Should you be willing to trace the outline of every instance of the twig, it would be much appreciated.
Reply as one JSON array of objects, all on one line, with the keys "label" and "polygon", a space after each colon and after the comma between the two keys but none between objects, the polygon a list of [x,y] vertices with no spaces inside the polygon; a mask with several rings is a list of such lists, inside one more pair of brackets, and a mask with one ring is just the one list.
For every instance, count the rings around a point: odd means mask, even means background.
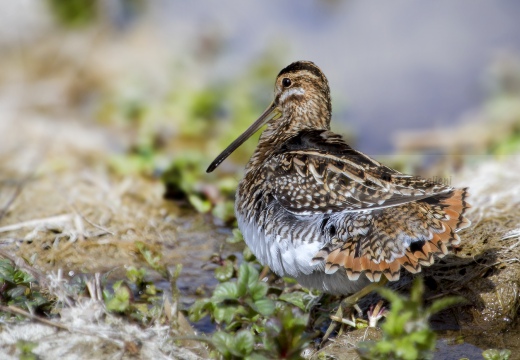
[{"label": "twig", "polygon": [[508,246],[508,250],[511,250],[518,246],[520,243],[520,239],[519,241],[509,247]]},{"label": "twig", "polygon": [[459,286],[454,288],[453,288],[448,291],[433,295],[425,299],[425,301],[431,301],[435,299],[441,298],[457,292],[457,291],[461,290],[463,286]]},{"label": "twig", "polygon": [[6,306],[0,305],[0,311],[6,312],[18,315],[21,315],[31,319],[36,320],[44,324],[68,331],[71,331],[70,328],[65,325],[52,321],[46,319],[32,314],[12,305]]},{"label": "twig", "polygon": [[96,298],[99,302],[103,302],[103,297],[101,281],[101,274],[99,273],[95,273],[96,294]]},{"label": "twig", "polygon": [[[114,232],[111,231],[106,228],[91,221],[85,216],[80,212],[74,204],[69,204],[69,205],[76,214],[75,220],[76,226],[78,229],[78,225],[81,220],[82,220],[86,222],[92,226],[102,231],[102,235],[108,234],[113,236]],[[82,235],[84,232],[84,226],[81,224],[82,230],[81,228]],[[96,236],[100,236],[99,234]]]},{"label": "twig", "polygon": [[41,150],[37,152],[37,156],[30,162],[30,172],[22,179],[18,183],[12,195],[4,205],[0,211],[0,222],[8,211],[11,206],[14,202],[20,195],[26,183],[28,183],[33,177],[36,171],[37,164],[41,162],[42,158],[44,157],[48,150],[49,144],[45,144],[45,147],[41,146]]},{"label": "twig", "polygon": [[103,297],[101,283],[101,274],[99,273],[95,273],[94,278],[87,281],[86,284],[87,288],[92,299],[98,302],[99,302],[103,303]]},{"label": "twig", "polygon": [[270,270],[271,269],[267,266],[264,266],[259,276],[259,280],[262,281],[268,274]]},{"label": "twig", "polygon": [[74,222],[76,233],[79,239],[79,241],[83,241],[85,238],[85,230],[83,222],[83,219],[80,214],[76,214],[74,217]]},{"label": "twig", "polygon": [[11,197],[9,198],[0,211],[0,221],[5,215],[12,204],[18,197],[21,193],[25,184],[28,180],[28,178],[18,182],[14,191]]},{"label": "twig", "polygon": [[352,321],[345,318],[340,317],[332,315],[331,314],[330,319],[333,321],[345,324],[350,326],[354,328],[356,328],[356,320],[353,315],[352,317]]},{"label": "twig", "polygon": [[516,228],[518,229],[514,229],[507,232],[500,238],[500,240],[504,240],[517,237],[520,237],[520,229]]},{"label": "twig", "polygon": [[[107,234],[114,236],[114,232],[113,232],[102,226],[92,222],[80,213],[78,211],[79,217],[80,215],[82,219],[92,226],[102,231]],[[96,236],[100,236],[99,234]]]},{"label": "twig", "polygon": [[0,228],[0,232],[6,232],[11,231],[18,230],[25,227],[31,227],[36,226],[41,224],[61,222],[66,222],[72,220],[72,214],[65,214],[61,215],[45,218],[27,221],[19,223],[6,226]]},{"label": "twig", "polygon": [[0,241],[0,245],[2,245],[11,244],[17,242],[21,242],[24,240],[20,238],[11,238],[7,237],[9,238],[1,238]]}]

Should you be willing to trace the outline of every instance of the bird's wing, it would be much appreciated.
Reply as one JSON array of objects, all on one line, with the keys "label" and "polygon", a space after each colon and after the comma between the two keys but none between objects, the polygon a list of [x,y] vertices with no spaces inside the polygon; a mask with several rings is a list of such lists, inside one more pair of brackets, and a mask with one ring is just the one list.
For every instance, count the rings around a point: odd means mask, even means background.
[{"label": "bird's wing", "polygon": [[444,193],[451,190],[449,186],[406,175],[383,165],[364,154],[351,148],[340,136],[329,131],[312,131],[301,132],[284,143],[266,164],[273,195],[286,210],[296,215],[327,214],[338,212],[360,211],[390,207],[415,201]]},{"label": "bird's wing", "polygon": [[324,216],[321,224],[322,234],[327,239],[326,243],[314,257],[312,264],[325,263],[325,274],[332,274],[338,271],[345,271],[349,279],[355,281],[363,272],[370,281],[378,281],[383,274],[388,280],[398,281],[402,267],[412,273],[421,272],[421,266],[428,266],[432,264],[435,256],[442,257],[447,254],[449,246],[455,247],[461,242],[457,233],[472,224],[465,216],[465,212],[470,206],[466,200],[468,196],[467,189],[454,189],[454,190],[417,201],[370,211],[339,213]]},{"label": "bird's wing", "polygon": [[300,218],[317,218],[321,236],[326,238],[325,244],[313,258],[315,264],[325,262],[325,273],[332,274],[342,269],[353,282],[363,273],[372,281],[378,281],[383,274],[390,280],[398,279],[401,266],[414,273],[433,262],[433,255],[445,256],[448,246],[456,246],[461,241],[456,233],[471,224],[464,216],[469,204],[465,201],[468,195],[466,189],[454,189],[449,186],[402,174],[381,164],[347,145],[340,136],[328,131],[305,131],[287,141],[267,162],[271,193],[285,210]]}]

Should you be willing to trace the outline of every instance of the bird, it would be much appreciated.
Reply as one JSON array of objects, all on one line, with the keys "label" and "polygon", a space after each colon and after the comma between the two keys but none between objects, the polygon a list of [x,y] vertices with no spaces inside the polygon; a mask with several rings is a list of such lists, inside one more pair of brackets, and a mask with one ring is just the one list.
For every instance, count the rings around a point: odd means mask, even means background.
[{"label": "bird", "polygon": [[208,174],[214,170],[245,141],[265,125],[256,149],[246,166],[244,175],[238,186],[235,199],[235,214],[246,243],[261,264],[266,265],[277,275],[296,279],[302,286],[337,295],[350,295],[373,289],[374,284],[399,280],[402,270],[415,274],[420,272],[422,267],[432,265],[436,257],[441,258],[461,242],[458,232],[472,224],[465,216],[468,207],[468,188],[455,188],[443,183],[405,174],[386,166],[348,145],[342,136],[330,130],[332,107],[328,80],[318,66],[310,61],[296,61],[283,68],[276,77],[273,101],[256,121],[218,156],[207,169]]}]

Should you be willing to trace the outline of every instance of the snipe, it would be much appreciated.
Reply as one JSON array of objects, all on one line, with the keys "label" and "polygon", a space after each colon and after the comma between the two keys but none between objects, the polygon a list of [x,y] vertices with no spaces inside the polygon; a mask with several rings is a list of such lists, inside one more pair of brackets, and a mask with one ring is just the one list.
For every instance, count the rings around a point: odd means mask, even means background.
[{"label": "snipe", "polygon": [[257,121],[216,158],[206,171],[211,172],[232,152],[266,123],[266,128],[238,186],[235,209],[239,225],[247,244],[260,262],[267,265],[278,275],[294,277],[302,285],[335,294],[351,294],[383,278],[392,281],[399,279],[401,267],[415,274],[433,263],[435,256],[441,257],[448,253],[448,247],[459,245],[458,231],[471,225],[463,215],[469,206],[466,201],[467,191],[404,174],[385,166],[347,145],[341,136],[330,131],[331,103],[328,81],[320,69],[312,62],[298,61],[289,65],[278,74],[275,85],[275,99]]}]

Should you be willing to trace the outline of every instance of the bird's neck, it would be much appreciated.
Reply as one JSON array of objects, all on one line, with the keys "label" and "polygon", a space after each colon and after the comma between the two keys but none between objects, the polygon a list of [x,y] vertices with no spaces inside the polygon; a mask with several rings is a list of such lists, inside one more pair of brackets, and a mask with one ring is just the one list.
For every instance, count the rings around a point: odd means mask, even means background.
[{"label": "bird's neck", "polygon": [[246,172],[256,168],[278,151],[283,144],[288,140],[298,135],[301,131],[310,130],[330,130],[330,114],[320,114],[300,108],[295,108],[288,110],[284,109],[283,116],[273,122],[269,122],[266,128],[261,135],[259,141],[258,145],[249,162],[246,167]]}]

